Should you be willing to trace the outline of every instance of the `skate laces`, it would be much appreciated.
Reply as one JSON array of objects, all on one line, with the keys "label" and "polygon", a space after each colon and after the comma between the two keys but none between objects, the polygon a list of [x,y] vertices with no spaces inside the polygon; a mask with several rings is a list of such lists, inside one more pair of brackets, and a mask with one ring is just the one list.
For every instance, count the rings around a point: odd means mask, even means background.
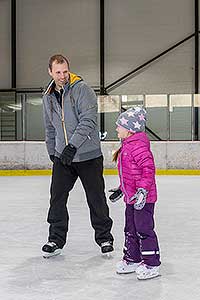
[{"label": "skate laces", "polygon": [[122,259],[121,262],[126,265],[132,265],[139,264],[132,261],[128,261],[124,259]]},{"label": "skate laces", "polygon": [[101,243],[101,247],[110,246],[112,246],[112,243],[109,241]]},{"label": "skate laces", "polygon": [[158,272],[159,266],[150,266],[143,263],[141,263],[138,267],[136,272],[138,273],[142,273],[144,274],[151,273],[149,274],[153,273]]},{"label": "skate laces", "polygon": [[57,246],[55,242],[48,242],[45,244],[51,247]]}]

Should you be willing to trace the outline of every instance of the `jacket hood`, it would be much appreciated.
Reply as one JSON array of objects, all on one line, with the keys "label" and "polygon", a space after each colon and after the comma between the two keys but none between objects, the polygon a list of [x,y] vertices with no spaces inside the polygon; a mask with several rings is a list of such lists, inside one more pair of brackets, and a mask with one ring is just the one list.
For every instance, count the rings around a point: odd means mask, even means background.
[{"label": "jacket hood", "polygon": [[[65,84],[70,86],[69,87],[69,88],[73,87],[75,84],[83,80],[81,77],[75,74],[70,72],[69,75],[70,73],[69,77],[69,81]],[[44,95],[51,94],[55,87],[55,81],[52,79],[49,83],[45,90],[44,91]]]},{"label": "jacket hood", "polygon": [[131,142],[139,140],[145,142],[149,142],[149,140],[145,132],[138,132],[134,134],[123,140],[123,143],[124,145]]}]

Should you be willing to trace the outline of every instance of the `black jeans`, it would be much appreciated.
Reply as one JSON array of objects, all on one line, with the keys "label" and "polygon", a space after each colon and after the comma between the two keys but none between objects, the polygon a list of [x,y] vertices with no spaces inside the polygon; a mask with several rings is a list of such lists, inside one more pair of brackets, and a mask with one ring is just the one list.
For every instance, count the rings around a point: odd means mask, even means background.
[{"label": "black jeans", "polygon": [[54,241],[61,249],[65,244],[68,230],[69,216],[67,208],[67,201],[69,194],[73,187],[78,177],[79,177],[83,185],[86,195],[88,206],[89,206],[91,223],[95,231],[95,240],[98,245],[106,241],[113,241],[113,237],[110,233],[113,221],[109,216],[109,209],[107,204],[104,190],[105,186],[103,176],[103,156],[94,159],[82,162],[75,162],[70,166],[63,166],[59,158],[55,158],[53,166],[52,179],[50,193],[51,191],[50,206],[47,220],[50,225],[49,230],[49,241]]}]

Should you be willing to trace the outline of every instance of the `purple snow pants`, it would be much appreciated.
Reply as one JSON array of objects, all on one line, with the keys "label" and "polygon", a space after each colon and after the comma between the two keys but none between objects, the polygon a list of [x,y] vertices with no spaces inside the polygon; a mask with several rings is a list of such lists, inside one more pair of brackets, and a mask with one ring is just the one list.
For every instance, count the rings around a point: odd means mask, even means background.
[{"label": "purple snow pants", "polygon": [[139,262],[143,261],[146,264],[152,266],[160,266],[160,260],[158,240],[156,234],[154,230],[154,208],[155,204],[151,203],[146,203],[142,210],[135,210],[133,205],[126,205],[125,218],[125,230],[124,228],[125,236],[124,255],[123,259],[129,262]]}]

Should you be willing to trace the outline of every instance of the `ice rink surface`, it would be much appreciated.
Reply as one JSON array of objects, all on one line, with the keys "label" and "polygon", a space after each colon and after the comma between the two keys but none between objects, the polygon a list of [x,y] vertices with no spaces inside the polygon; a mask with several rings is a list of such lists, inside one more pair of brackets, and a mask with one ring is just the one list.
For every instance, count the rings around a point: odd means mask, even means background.
[{"label": "ice rink surface", "polygon": [[[115,239],[115,251],[110,259],[101,256],[99,247],[95,243],[93,239],[93,230],[90,225],[88,210],[83,189],[78,180],[68,202],[70,217],[70,231],[68,235],[68,241],[61,256],[48,259],[43,258],[40,251],[41,247],[47,240],[48,226],[46,219],[49,200],[49,193],[50,177],[46,176],[25,177],[0,177],[0,296],[2,300],[86,300],[119,300],[129,299],[140,300],[200,300],[200,176],[157,176],[157,182],[159,198],[156,207],[156,229],[160,243],[162,264],[161,269],[162,276],[148,281],[137,281],[135,274],[119,275],[115,274],[115,265],[122,256],[124,217],[124,205],[122,200],[114,204],[109,203],[111,217],[114,219],[113,232]],[[105,176],[106,186],[106,191],[118,185],[118,176]]]}]

